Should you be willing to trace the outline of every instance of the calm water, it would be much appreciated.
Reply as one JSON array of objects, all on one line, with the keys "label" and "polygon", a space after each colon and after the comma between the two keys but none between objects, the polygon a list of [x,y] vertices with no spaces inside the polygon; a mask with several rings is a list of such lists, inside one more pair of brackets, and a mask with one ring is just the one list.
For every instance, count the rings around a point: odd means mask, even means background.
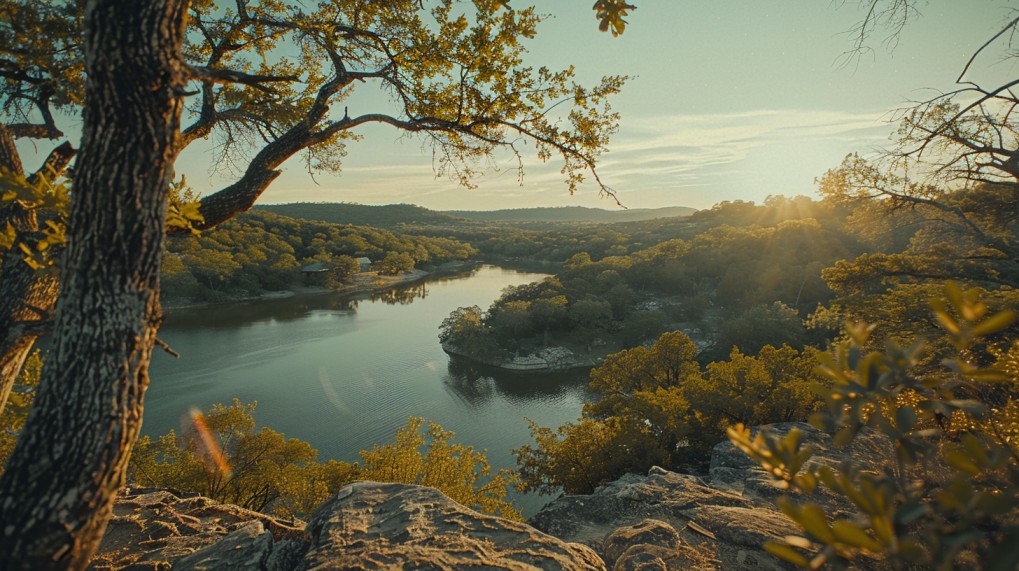
[{"label": "calm water", "polygon": [[[157,350],[151,365],[152,382],[146,397],[143,433],[156,436],[178,426],[191,406],[207,409],[212,403],[229,403],[234,396],[245,402],[258,401],[255,422],[311,443],[319,452],[319,459],[358,460],[357,451],[394,440],[395,431],[406,424],[408,416],[421,416],[455,432],[459,442],[486,449],[493,469],[515,466],[509,450],[530,441],[525,417],[550,427],[578,418],[586,395],[584,373],[553,376],[483,372],[449,359],[438,344],[437,328],[455,307],[474,305],[487,307],[505,287],[542,279],[545,275],[485,266],[475,271],[405,287],[369,299],[322,295],[172,311],[159,336],[182,355],[179,360]],[[552,498],[517,494],[516,502],[529,515]]]}]

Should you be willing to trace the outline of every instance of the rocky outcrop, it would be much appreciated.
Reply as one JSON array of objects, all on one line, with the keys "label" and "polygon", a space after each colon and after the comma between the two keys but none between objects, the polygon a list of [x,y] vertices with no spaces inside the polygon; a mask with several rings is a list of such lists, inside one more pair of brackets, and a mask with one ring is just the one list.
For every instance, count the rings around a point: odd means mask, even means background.
[{"label": "rocky outcrop", "polygon": [[107,535],[90,568],[98,570],[167,571],[282,571],[315,570],[456,569],[468,567],[496,570],[589,570],[606,568],[597,554],[587,546],[564,542],[521,522],[481,514],[460,505],[434,489],[413,485],[358,482],[342,488],[335,496],[320,506],[306,527],[299,522],[281,522],[267,516],[200,497],[185,497],[168,490],[127,490],[118,502]]},{"label": "rocky outcrop", "polygon": [[222,504],[207,498],[163,489],[128,489],[122,492],[115,505],[114,512],[97,555],[93,559],[90,568],[97,570],[166,570],[174,563],[214,544],[236,532],[234,539],[244,535],[267,536],[260,544],[269,544],[289,538],[303,536],[305,525],[301,522],[285,522],[229,504]]},{"label": "rocky outcrop", "polygon": [[[782,492],[765,472],[727,442],[715,446],[709,472],[702,477],[653,468],[645,475],[629,474],[585,496],[565,496],[551,502],[526,524],[478,513],[450,500],[435,489],[409,485],[360,482],[348,485],[319,507],[309,523],[286,522],[240,508],[166,490],[127,490],[118,502],[104,542],[91,567],[98,570],[249,570],[254,571],[428,569],[578,570],[605,569],[623,571],[735,569],[772,570],[788,568],[763,550],[764,543],[799,531],[775,506],[774,498]],[[804,432],[804,441],[815,449],[815,461],[835,465],[848,458],[873,465],[887,461],[893,447],[885,438],[864,434],[848,449],[834,449],[827,436],[805,424],[787,423],[767,427],[782,436],[795,427]],[[820,497],[837,511],[841,506],[836,498]]]},{"label": "rocky outcrop", "polygon": [[[599,488],[591,495],[562,497],[549,504],[528,521],[537,528],[566,541],[585,543],[598,551],[610,569],[622,570],[637,569],[783,569],[788,567],[762,549],[764,542],[799,533],[798,529],[775,506],[774,499],[784,492],[774,484],[771,477],[727,441],[715,446],[708,475],[704,477],[674,473],[656,466],[645,475],[630,474]],[[834,449],[828,436],[801,422],[769,425],[768,430],[783,436],[796,427],[804,433],[804,442],[815,448],[815,461],[833,465],[851,457],[855,461],[876,465],[886,460],[892,448],[888,441],[875,435],[863,435],[848,449]],[[822,496],[821,500],[839,508],[837,498]]]},{"label": "rocky outcrop", "polygon": [[[627,569],[700,569],[781,568],[762,549],[763,542],[793,533],[797,530],[773,505],[764,505],[738,494],[712,487],[709,483],[695,476],[680,474],[655,467],[646,475],[630,474],[597,489],[594,494],[585,496],[565,496],[551,503],[528,521],[538,529],[561,538],[590,545],[602,554],[610,568]],[[676,534],[672,540],[636,543],[648,534],[627,531],[634,527],[661,530],[654,537],[668,537],[672,529]],[[748,560],[767,562],[763,567],[744,565]],[[618,547],[623,538],[630,538],[623,549]],[[655,549],[635,549],[641,545],[652,545]]]},{"label": "rocky outcrop", "polygon": [[600,365],[600,359],[578,355],[564,347],[553,346],[541,348],[527,355],[516,355],[503,360],[486,360],[470,354],[447,342],[442,344],[443,349],[447,354],[486,366],[509,371],[543,373],[558,372],[573,369],[585,369]]},{"label": "rocky outcrop", "polygon": [[589,547],[565,542],[540,532],[526,524],[477,513],[454,502],[432,488],[394,484],[359,482],[346,487],[320,508],[308,526],[309,548],[303,562],[304,569],[367,570],[402,569],[450,569],[471,568],[517,570],[545,569],[550,570],[584,570],[605,568],[601,560]]}]

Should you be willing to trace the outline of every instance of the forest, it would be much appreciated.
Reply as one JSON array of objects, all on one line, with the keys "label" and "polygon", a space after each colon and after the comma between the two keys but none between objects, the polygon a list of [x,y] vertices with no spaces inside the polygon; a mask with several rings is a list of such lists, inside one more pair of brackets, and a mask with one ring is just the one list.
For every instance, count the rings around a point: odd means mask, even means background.
[{"label": "forest", "polygon": [[431,267],[447,262],[468,260],[477,256],[477,249],[459,240],[437,236],[413,236],[367,226],[341,225],[293,218],[260,211],[243,214],[199,236],[181,236],[170,239],[163,262],[162,277],[163,297],[170,303],[176,300],[193,303],[224,301],[258,296],[262,292],[284,290],[303,283],[300,268],[320,262],[330,268],[330,277],[339,287],[357,268],[343,272],[344,262],[351,264],[355,258],[366,257],[374,262],[378,273],[399,273],[423,266]]},{"label": "forest", "polygon": [[[518,520],[521,514],[505,498],[510,487],[547,493],[586,493],[620,476],[660,465],[697,474],[714,444],[726,438],[764,468],[788,494],[777,503],[802,533],[766,545],[772,555],[801,568],[868,566],[1011,569],[1019,565],[1019,401],[1015,395],[1019,374],[1019,150],[1013,77],[984,81],[965,75],[994,48],[1008,62],[1019,17],[1010,16],[969,54],[954,86],[897,112],[892,147],[879,154],[850,154],[817,178],[817,198],[771,196],[760,203],[731,200],[686,216],[614,223],[484,220],[463,223],[413,207],[402,209],[407,221],[383,228],[303,218],[307,203],[287,215],[250,209],[296,156],[313,172],[337,172],[367,124],[417,138],[432,151],[433,174],[470,189],[498,154],[510,155],[521,178],[526,160],[554,163],[568,193],[587,188],[618,201],[600,166],[622,119],[611,103],[633,78],[614,74],[592,80],[571,66],[558,69],[525,64],[526,46],[549,16],[513,1],[431,2],[237,2],[229,7],[187,0],[33,2],[0,1],[0,415],[0,521],[0,568],[82,569],[96,551],[125,483],[180,488],[287,517],[300,517],[348,482],[365,478],[434,485],[465,505]],[[561,264],[552,278],[508,289],[488,308],[464,306],[437,325],[438,341],[484,363],[557,345],[596,354],[588,385],[593,396],[575,422],[552,428],[531,423],[532,442],[514,450],[518,470],[492,473],[485,456],[437,424],[411,417],[393,442],[362,451],[360,462],[320,461],[311,445],[255,423],[256,404],[233,401],[194,414],[193,427],[152,439],[140,435],[151,352],[161,347],[162,300],[225,301],[294,285],[302,265],[319,263],[348,269],[357,256],[381,260],[392,274],[447,261],[527,259]],[[818,466],[795,430],[782,439],[750,426],[806,420],[844,446],[865,431],[883,434],[895,454],[885,466]],[[870,0],[850,37],[857,57],[883,28],[892,42],[919,14],[913,0]],[[198,194],[174,170],[179,155],[211,137],[226,173],[223,186]],[[622,35],[633,6],[621,0],[599,0],[594,7],[600,30]],[[836,510],[818,498],[834,496],[848,508]]]}]

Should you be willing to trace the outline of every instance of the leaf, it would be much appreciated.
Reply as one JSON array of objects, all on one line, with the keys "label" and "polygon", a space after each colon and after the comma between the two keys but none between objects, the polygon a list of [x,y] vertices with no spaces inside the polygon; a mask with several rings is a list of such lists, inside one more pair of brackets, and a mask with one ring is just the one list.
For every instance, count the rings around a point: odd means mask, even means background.
[{"label": "leaf", "polygon": [[915,410],[910,406],[901,406],[895,413],[895,418],[896,428],[905,433],[909,432],[916,425],[917,417]]},{"label": "leaf", "polygon": [[806,568],[810,568],[809,560],[803,555],[790,546],[782,543],[774,542],[766,542],[763,547],[767,552],[778,558],[798,566]]},{"label": "leaf", "polygon": [[976,325],[972,330],[973,336],[983,336],[998,332],[1012,325],[1016,319],[1016,312],[1009,310],[1000,312]]},{"label": "leaf", "polygon": [[835,536],[842,543],[868,551],[872,553],[878,553],[882,551],[882,545],[860,528],[850,521],[846,520],[839,520],[833,524],[832,529]]}]

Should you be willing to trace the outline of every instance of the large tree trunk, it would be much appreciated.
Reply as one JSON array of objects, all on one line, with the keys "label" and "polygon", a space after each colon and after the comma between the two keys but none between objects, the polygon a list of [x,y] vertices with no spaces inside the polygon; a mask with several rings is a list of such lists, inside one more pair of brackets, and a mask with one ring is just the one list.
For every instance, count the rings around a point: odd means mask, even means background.
[{"label": "large tree trunk", "polygon": [[102,537],[118,489],[123,485],[126,464],[141,423],[143,395],[148,382],[147,368],[159,319],[158,280],[164,232],[167,187],[172,175],[185,75],[180,58],[187,0],[88,0],[86,11],[85,51],[88,80],[84,110],[83,142],[77,168],[54,332],[54,344],[45,365],[36,402],[0,483],[0,569],[84,569]]}]

